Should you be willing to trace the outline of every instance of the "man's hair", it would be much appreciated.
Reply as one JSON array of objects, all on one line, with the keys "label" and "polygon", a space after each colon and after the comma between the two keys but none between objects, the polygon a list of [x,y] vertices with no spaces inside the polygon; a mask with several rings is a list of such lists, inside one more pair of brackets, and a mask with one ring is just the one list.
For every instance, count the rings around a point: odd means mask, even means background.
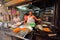
[{"label": "man's hair", "polygon": [[31,12],[33,13],[33,11],[28,11]]},{"label": "man's hair", "polygon": [[24,15],[28,15],[26,12]]}]

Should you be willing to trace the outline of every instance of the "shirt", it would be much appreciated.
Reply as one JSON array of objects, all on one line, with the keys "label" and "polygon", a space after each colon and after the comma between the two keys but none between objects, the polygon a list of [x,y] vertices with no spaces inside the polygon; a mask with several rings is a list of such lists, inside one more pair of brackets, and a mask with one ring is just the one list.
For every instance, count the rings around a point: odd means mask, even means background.
[{"label": "shirt", "polygon": [[19,23],[20,19],[18,16],[17,18],[15,17],[14,16],[13,21],[17,23],[18,21]]}]

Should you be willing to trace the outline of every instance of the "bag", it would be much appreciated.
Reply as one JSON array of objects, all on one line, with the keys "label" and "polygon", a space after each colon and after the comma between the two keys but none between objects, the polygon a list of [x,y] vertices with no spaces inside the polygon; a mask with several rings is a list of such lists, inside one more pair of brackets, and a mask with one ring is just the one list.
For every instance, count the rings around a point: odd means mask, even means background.
[{"label": "bag", "polygon": [[33,22],[32,22],[28,24],[29,26],[34,27],[35,27],[36,24]]}]

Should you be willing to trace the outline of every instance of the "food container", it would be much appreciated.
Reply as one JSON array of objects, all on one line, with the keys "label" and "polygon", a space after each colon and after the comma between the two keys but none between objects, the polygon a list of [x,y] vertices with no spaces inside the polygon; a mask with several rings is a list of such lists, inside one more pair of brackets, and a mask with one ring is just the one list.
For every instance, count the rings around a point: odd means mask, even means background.
[{"label": "food container", "polygon": [[37,25],[36,27],[41,30],[43,30],[43,29],[42,25]]},{"label": "food container", "polygon": [[22,28],[19,33],[19,36],[24,37],[30,32],[31,32],[31,30],[27,28]]}]

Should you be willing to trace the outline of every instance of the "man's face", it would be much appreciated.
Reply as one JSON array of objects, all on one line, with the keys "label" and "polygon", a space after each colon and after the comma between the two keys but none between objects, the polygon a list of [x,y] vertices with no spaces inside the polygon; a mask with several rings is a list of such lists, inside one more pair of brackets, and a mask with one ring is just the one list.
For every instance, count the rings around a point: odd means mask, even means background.
[{"label": "man's face", "polygon": [[32,15],[34,13],[30,12],[29,11],[29,15]]}]

